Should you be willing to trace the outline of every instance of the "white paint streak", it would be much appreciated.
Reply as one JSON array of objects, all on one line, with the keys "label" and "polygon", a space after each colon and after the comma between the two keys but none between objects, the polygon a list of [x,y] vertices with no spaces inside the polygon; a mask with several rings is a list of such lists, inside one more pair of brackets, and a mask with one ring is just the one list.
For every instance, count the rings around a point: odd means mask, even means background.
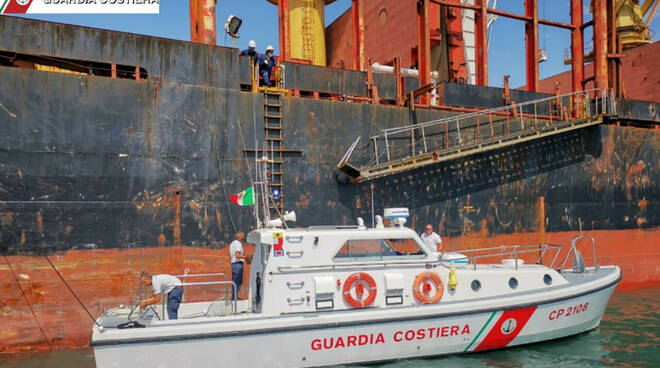
[{"label": "white paint streak", "polygon": [[13,118],[16,118],[16,114],[15,114],[10,111],[1,103],[0,104],[0,108],[1,108],[9,115]]}]

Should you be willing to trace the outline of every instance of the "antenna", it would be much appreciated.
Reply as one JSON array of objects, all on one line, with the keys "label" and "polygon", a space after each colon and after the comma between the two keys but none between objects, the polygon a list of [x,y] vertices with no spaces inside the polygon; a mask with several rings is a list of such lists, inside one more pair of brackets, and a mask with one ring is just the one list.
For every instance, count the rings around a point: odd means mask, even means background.
[{"label": "antenna", "polygon": [[583,234],[582,227],[582,222],[580,217],[578,217],[578,221],[580,236],[584,235]]},{"label": "antenna", "polygon": [[371,194],[371,208],[372,222],[372,226],[376,227],[375,226],[375,220],[374,201],[374,189],[375,185],[372,183],[370,184]]}]

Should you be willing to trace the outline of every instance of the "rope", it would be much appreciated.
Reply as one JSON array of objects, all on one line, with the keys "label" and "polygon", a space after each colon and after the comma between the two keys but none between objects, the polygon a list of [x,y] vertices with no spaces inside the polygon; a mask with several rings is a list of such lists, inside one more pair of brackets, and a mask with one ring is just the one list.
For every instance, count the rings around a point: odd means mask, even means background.
[{"label": "rope", "polygon": [[101,327],[101,326],[84,305],[60,273],[51,261],[47,255],[44,255],[44,257],[48,262],[53,269],[61,280],[65,285],[76,300],[85,311],[92,321],[99,327]]},{"label": "rope", "polygon": [[[228,197],[224,181],[223,179],[221,163],[218,146],[217,143],[218,125],[214,123],[216,130],[215,134],[211,134],[211,139],[212,149],[215,151],[217,160],[219,177],[223,193],[225,205],[229,217],[233,232],[236,233],[236,227],[232,217],[229,204]],[[214,111],[214,107],[212,107],[211,112],[211,117],[215,116]]]},{"label": "rope", "polygon": [[10,269],[13,275],[18,287],[22,294],[23,298],[28,306],[40,330],[49,346],[51,345],[51,343],[47,336],[43,327],[40,323],[32,306],[27,299],[27,297],[23,289],[20,285],[20,283],[16,274],[13,268],[8,260],[6,254],[4,257],[6,262]]}]

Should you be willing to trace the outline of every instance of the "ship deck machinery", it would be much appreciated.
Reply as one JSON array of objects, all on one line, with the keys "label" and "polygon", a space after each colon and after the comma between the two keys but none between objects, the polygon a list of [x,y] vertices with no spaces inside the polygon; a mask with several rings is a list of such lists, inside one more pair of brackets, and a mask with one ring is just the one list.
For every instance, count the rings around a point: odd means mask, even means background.
[{"label": "ship deck machinery", "polygon": [[[0,269],[7,298],[3,300],[5,336],[0,341],[3,350],[87,345],[89,330],[78,322],[87,316],[62,287],[42,255],[61,250],[53,260],[56,267],[74,272],[64,274],[85,306],[94,310],[129,302],[120,290],[130,288],[139,269],[177,274],[192,265],[195,272],[229,271],[225,245],[235,228],[253,226],[249,208],[229,207],[224,196],[247,188],[253,168],[245,158],[263,150],[264,130],[264,95],[241,91],[240,84],[251,83],[249,61],[238,57],[236,50],[158,38],[4,16],[0,18],[0,132],[0,249],[6,257]],[[334,165],[358,135],[369,137],[384,129],[451,116],[453,112],[379,104],[356,103],[322,98],[326,96],[369,97],[364,72],[286,63],[285,88],[318,93],[320,99],[282,96],[282,117],[285,207],[295,209],[304,224],[345,223],[359,215],[370,221],[372,197],[376,211],[392,204],[408,203],[414,228],[430,222],[439,227],[448,250],[460,243],[477,248],[496,243],[524,243],[544,237],[566,244],[580,223],[596,238],[605,262],[622,255],[621,240],[625,240],[627,255],[620,264],[630,285],[657,282],[658,207],[657,130],[609,124],[411,172],[374,182],[373,193],[370,184],[346,185],[335,181]],[[502,106],[501,89],[448,83],[441,86],[445,105],[479,108]],[[658,103],[617,100],[618,120],[660,121]],[[395,77],[377,74],[372,77],[383,101],[396,101]],[[510,99],[521,102],[548,96],[512,90]],[[405,87],[416,89],[414,78]]]}]

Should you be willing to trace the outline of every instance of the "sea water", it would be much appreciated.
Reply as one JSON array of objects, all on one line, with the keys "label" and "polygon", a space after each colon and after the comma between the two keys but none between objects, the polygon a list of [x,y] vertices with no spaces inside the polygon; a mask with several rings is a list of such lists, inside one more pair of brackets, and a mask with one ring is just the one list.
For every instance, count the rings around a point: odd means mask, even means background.
[{"label": "sea water", "polygon": [[[369,366],[370,367],[405,368],[420,367],[556,367],[660,367],[660,288],[648,288],[627,292],[614,292],[599,328],[582,334],[562,339],[489,352],[475,353],[433,358],[409,359]],[[31,354],[10,354],[0,355],[0,367],[15,368],[46,368],[51,367],[94,368],[93,352],[90,348],[77,350],[59,350],[47,353]]]}]

